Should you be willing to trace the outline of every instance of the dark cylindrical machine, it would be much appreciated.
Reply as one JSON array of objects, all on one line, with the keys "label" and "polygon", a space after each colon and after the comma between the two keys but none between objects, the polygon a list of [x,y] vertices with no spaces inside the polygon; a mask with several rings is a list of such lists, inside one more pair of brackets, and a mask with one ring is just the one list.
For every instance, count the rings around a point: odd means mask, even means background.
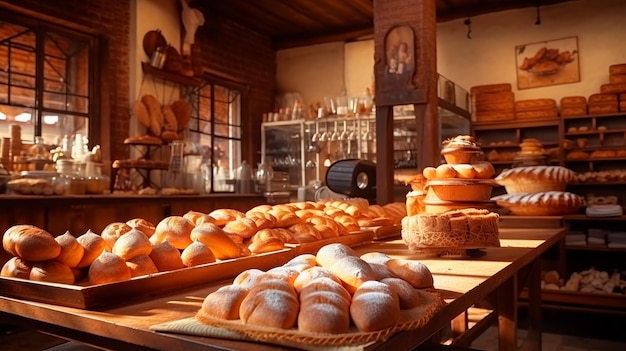
[{"label": "dark cylindrical machine", "polygon": [[376,203],[376,164],[368,160],[352,159],[345,159],[337,161],[330,166],[326,174],[326,184],[330,190],[337,193],[344,194],[351,197],[359,197],[367,199],[371,203]]}]

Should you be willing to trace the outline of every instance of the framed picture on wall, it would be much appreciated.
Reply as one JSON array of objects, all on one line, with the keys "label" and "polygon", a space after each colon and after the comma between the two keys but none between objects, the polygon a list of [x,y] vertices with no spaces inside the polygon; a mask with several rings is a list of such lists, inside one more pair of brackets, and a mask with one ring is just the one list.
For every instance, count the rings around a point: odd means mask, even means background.
[{"label": "framed picture on wall", "polygon": [[518,89],[526,89],[561,84],[575,83],[580,81],[580,76],[578,42],[578,37],[567,37],[569,38],[557,39],[515,46],[517,79]]}]

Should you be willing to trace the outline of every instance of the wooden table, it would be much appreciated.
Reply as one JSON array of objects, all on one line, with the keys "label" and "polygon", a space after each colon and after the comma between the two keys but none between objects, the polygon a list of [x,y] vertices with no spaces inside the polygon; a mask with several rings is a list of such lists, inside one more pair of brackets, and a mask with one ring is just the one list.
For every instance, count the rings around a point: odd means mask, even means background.
[{"label": "wooden table", "polygon": [[[500,234],[502,247],[486,249],[483,256],[470,259],[421,259],[433,273],[436,288],[440,290],[448,303],[423,328],[398,333],[385,342],[369,346],[373,350],[409,350],[430,340],[443,328],[452,324],[454,330],[467,333],[460,334],[459,340],[463,340],[464,334],[471,334],[471,329],[466,330],[461,318],[469,308],[486,300],[492,301],[498,317],[500,350],[512,350],[517,348],[517,299],[519,291],[525,282],[523,278],[528,276],[530,326],[528,337],[532,349],[541,351],[540,306],[540,255],[564,238],[566,228],[522,229],[503,228]],[[163,350],[283,350],[287,348],[264,344],[251,344],[247,342],[153,332],[148,328],[152,325],[193,316],[200,306],[205,296],[228,281],[195,288],[151,300],[99,311],[90,311],[5,297],[0,297],[0,315],[5,321],[22,325],[64,338],[99,347],[120,350],[156,349]],[[359,253],[375,251],[383,252],[395,257],[416,258],[415,254],[409,251],[402,240],[393,240],[362,245],[356,248]]]}]

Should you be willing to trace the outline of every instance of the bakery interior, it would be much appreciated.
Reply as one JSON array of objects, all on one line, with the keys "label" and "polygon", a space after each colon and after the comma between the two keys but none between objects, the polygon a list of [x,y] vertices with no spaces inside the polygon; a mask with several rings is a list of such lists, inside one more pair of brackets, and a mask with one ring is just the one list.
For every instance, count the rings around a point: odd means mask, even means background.
[{"label": "bakery interior", "polygon": [[[626,345],[620,322],[626,313],[624,206],[626,199],[626,48],[621,41],[626,5],[622,0],[480,0],[438,0],[260,1],[138,0],[86,1],[0,0],[0,208],[0,230],[7,239],[10,228],[29,224],[60,238],[105,233],[110,225],[142,218],[154,227],[169,218],[185,216],[215,224],[219,214],[272,213],[285,204],[318,203],[347,216],[332,236],[361,252],[388,240],[433,262],[434,288],[444,279],[431,252],[406,235],[425,218],[443,218],[447,210],[481,209],[480,215],[497,222],[502,239],[497,243],[483,241],[488,253],[507,247],[509,232],[554,231],[560,237],[538,256],[543,344],[545,350],[622,350]],[[39,303],[56,305],[40,295],[48,290],[59,301],[61,313],[93,309],[71,300],[67,284],[33,285],[2,275],[0,282],[0,342],[10,350],[127,349],[131,345],[80,338],[68,324],[55,330],[53,313],[39,324],[36,316],[20,318],[15,309]],[[458,336],[458,318],[415,349],[488,350],[503,349],[497,316],[479,302],[465,313],[465,336]],[[243,239],[254,261],[216,253],[212,262],[198,265],[229,283],[250,265],[277,267],[287,263],[285,242],[269,249],[252,240],[252,232]],[[516,336],[533,335],[537,314],[532,290],[521,281],[514,305]],[[435,254],[453,266],[466,260],[481,263],[482,248],[451,244]],[[385,51],[396,38],[412,38],[405,66],[398,66]],[[125,308],[115,283],[98,282],[104,285],[94,298],[112,294],[111,305]],[[538,191],[511,190],[525,181],[541,183],[548,177],[558,186]],[[217,349],[245,349],[258,344],[210,342]],[[0,256],[3,265],[19,255],[5,244]],[[308,242],[290,251],[314,253],[321,248]],[[182,290],[194,288],[184,274],[173,277]],[[167,296],[172,286],[152,285],[154,296]],[[233,217],[218,226],[235,231],[240,218]],[[466,160],[447,159],[459,148],[471,156]],[[111,313],[99,300],[87,300],[96,310]],[[262,256],[274,249],[279,254],[265,262]],[[232,263],[216,274],[222,259]],[[397,85],[404,76],[410,84]],[[393,347],[387,340],[379,348]],[[273,345],[268,350],[289,349]],[[177,248],[182,254],[188,243]]]}]

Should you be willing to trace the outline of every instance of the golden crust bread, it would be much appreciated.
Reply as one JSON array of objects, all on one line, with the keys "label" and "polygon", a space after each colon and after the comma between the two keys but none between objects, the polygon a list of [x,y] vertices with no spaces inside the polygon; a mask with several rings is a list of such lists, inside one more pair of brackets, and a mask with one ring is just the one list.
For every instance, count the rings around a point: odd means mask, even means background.
[{"label": "golden crust bread", "polygon": [[585,206],[585,201],[583,197],[569,192],[557,191],[542,192],[527,194],[522,193],[514,194],[505,194],[497,196],[491,199],[496,201],[498,205],[507,208],[515,215],[538,216],[556,216],[576,213],[582,206]]},{"label": "golden crust bread", "polygon": [[141,100],[136,100],[133,107],[134,109],[134,114],[137,119],[141,124],[147,128],[150,128],[151,124],[151,122],[149,112],[146,106]]},{"label": "golden crust bread", "polygon": [[191,118],[191,107],[187,101],[183,99],[175,101],[171,104],[171,108],[176,118],[177,122],[177,131],[181,131],[187,128],[189,122]]}]

